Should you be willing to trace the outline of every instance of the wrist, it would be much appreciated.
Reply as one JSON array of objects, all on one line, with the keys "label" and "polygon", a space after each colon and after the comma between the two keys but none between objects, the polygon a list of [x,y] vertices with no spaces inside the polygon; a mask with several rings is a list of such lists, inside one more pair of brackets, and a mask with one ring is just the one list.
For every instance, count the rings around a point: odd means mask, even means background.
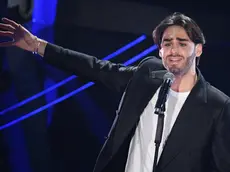
[{"label": "wrist", "polygon": [[39,47],[41,43],[38,38],[39,37],[35,36],[33,44],[33,46],[32,50],[33,48],[32,53],[34,54],[38,54]]},{"label": "wrist", "polygon": [[34,41],[33,46],[34,44],[33,48],[33,52],[32,50],[33,54],[38,54],[42,56],[44,56],[45,49],[47,44],[47,41],[40,39],[37,37],[34,38]]}]

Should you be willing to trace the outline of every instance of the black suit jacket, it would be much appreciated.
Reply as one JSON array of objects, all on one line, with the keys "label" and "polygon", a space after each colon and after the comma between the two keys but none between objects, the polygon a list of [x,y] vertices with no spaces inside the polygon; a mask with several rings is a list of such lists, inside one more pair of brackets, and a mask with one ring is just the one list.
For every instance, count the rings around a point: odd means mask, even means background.
[{"label": "black suit jacket", "polygon": [[[154,57],[149,57],[145,59],[137,66],[126,67],[122,65],[100,60],[95,57],[66,49],[52,44],[48,44],[45,51],[44,60],[53,65],[61,69],[83,77],[86,77],[92,81],[101,82],[115,91],[119,92],[123,92],[123,96],[116,112],[116,117],[109,133],[106,141],[97,159],[94,172],[123,172],[125,168],[126,160],[130,141],[138,124],[141,114],[151,98],[162,83],[164,74],[167,72],[164,68],[160,60]],[[165,145],[157,167],[157,172],[230,172],[230,102],[229,97],[206,82],[198,68],[198,80],[188,97],[179,114]]]}]

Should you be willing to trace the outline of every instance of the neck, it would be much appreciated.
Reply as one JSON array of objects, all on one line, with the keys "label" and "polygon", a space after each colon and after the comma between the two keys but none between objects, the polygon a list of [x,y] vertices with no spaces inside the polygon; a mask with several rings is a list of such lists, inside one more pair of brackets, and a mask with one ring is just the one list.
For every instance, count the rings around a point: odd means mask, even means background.
[{"label": "neck", "polygon": [[189,70],[185,75],[181,76],[175,76],[175,79],[171,86],[171,89],[177,92],[186,92],[191,91],[195,84],[197,79],[197,74],[195,70]]}]

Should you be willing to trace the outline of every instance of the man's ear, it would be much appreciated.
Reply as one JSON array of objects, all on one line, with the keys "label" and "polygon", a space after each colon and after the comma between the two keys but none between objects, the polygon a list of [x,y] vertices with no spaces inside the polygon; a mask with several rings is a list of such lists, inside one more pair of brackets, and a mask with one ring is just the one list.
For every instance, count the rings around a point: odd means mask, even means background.
[{"label": "man's ear", "polygon": [[202,44],[197,44],[196,47],[196,57],[200,57],[201,56],[203,51],[203,47]]}]

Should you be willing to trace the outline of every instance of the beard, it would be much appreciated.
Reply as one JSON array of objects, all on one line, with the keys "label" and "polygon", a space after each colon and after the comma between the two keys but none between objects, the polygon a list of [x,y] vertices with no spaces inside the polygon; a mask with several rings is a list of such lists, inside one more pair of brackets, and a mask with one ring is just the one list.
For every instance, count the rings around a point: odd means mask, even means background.
[{"label": "beard", "polygon": [[191,54],[193,55],[188,56],[186,59],[185,63],[182,64],[182,66],[172,65],[173,66],[166,65],[168,64],[165,65],[167,70],[172,73],[176,76],[182,76],[186,74],[190,69],[193,64],[193,62],[196,57],[195,51]]}]

